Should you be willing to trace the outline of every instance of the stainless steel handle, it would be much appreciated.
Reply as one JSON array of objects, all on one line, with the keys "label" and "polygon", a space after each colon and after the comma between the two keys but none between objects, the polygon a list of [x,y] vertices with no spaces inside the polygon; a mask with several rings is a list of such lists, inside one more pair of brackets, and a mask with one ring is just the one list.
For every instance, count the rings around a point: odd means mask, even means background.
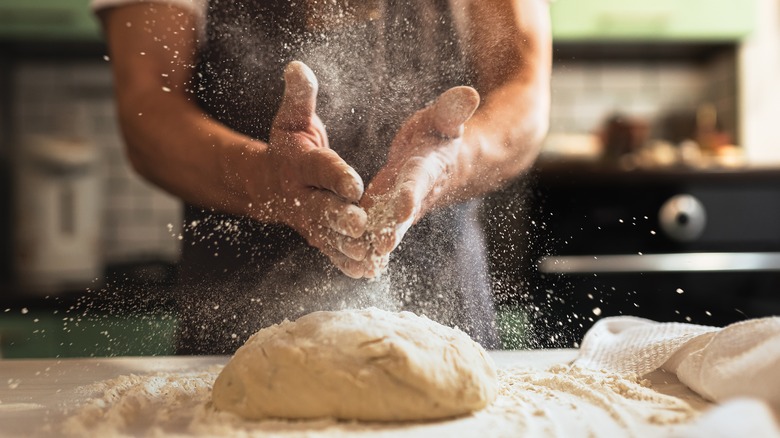
[{"label": "stainless steel handle", "polygon": [[761,252],[731,253],[719,252],[717,253],[686,253],[610,255],[558,256],[543,257],[539,261],[539,270],[543,273],[566,274],[616,273],[663,272],[704,272],[727,271],[780,271],[780,252]]}]

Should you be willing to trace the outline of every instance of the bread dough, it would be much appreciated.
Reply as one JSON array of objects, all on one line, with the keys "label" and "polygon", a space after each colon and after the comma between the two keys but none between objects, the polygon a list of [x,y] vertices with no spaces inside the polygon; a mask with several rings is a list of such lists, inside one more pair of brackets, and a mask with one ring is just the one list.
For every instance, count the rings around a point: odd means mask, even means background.
[{"label": "bread dough", "polygon": [[491,403],[497,396],[498,382],[495,365],[483,348],[462,331],[448,327],[409,312],[389,312],[371,308],[363,310],[348,310],[310,313],[293,322],[288,321],[260,330],[241,347],[216,379],[211,397],[215,409],[233,412],[247,419],[281,418],[306,419],[329,417],[348,420],[385,421],[427,420],[457,416],[481,409]]}]

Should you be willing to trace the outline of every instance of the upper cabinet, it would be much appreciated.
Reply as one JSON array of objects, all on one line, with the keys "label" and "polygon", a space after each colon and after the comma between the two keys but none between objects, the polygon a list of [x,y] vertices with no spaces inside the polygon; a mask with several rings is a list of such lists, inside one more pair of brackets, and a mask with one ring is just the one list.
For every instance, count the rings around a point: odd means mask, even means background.
[{"label": "upper cabinet", "polygon": [[[755,0],[554,0],[551,4],[551,10],[554,40],[561,42],[638,41],[737,41],[752,31],[755,16]],[[99,29],[97,21],[89,8],[89,0],[0,0],[0,39],[49,40],[93,40],[99,38]]]},{"label": "upper cabinet", "polygon": [[72,40],[97,40],[99,36],[99,27],[96,19],[90,9],[89,0],[0,0],[0,39],[51,41]]},{"label": "upper cabinet", "polygon": [[637,42],[672,41],[694,42],[699,41],[736,41],[743,38],[753,29],[755,17],[755,0],[554,0],[551,4],[551,11],[554,40],[558,42],[586,42],[633,41]]}]

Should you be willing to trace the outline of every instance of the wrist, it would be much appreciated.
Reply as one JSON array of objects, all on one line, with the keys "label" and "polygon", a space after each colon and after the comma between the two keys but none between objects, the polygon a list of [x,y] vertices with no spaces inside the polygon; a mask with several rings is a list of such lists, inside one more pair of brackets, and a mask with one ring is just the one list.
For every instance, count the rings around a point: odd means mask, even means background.
[{"label": "wrist", "polygon": [[219,165],[222,177],[222,182],[229,196],[228,202],[233,213],[256,218],[260,205],[269,200],[270,185],[266,143],[241,136],[222,147],[222,151],[219,155]]}]

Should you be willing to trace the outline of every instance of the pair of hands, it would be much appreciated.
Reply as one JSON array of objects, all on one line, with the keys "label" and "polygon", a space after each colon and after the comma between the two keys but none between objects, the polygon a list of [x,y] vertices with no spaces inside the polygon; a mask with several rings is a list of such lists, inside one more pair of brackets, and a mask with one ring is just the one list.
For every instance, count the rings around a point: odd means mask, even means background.
[{"label": "pair of hands", "polygon": [[250,214],[258,220],[285,223],[305,238],[309,244],[319,249],[345,274],[354,278],[377,277],[386,266],[389,255],[397,246],[407,231],[443,194],[455,168],[465,123],[479,106],[479,94],[471,87],[455,87],[442,94],[434,103],[412,115],[400,128],[390,146],[387,161],[366,190],[360,177],[329,145],[324,125],[316,114],[317,80],[312,71],[303,63],[295,61],[287,66],[284,73],[285,89],[283,100],[272,125],[268,147],[263,152],[264,173],[249,187],[250,196],[258,201]]}]

